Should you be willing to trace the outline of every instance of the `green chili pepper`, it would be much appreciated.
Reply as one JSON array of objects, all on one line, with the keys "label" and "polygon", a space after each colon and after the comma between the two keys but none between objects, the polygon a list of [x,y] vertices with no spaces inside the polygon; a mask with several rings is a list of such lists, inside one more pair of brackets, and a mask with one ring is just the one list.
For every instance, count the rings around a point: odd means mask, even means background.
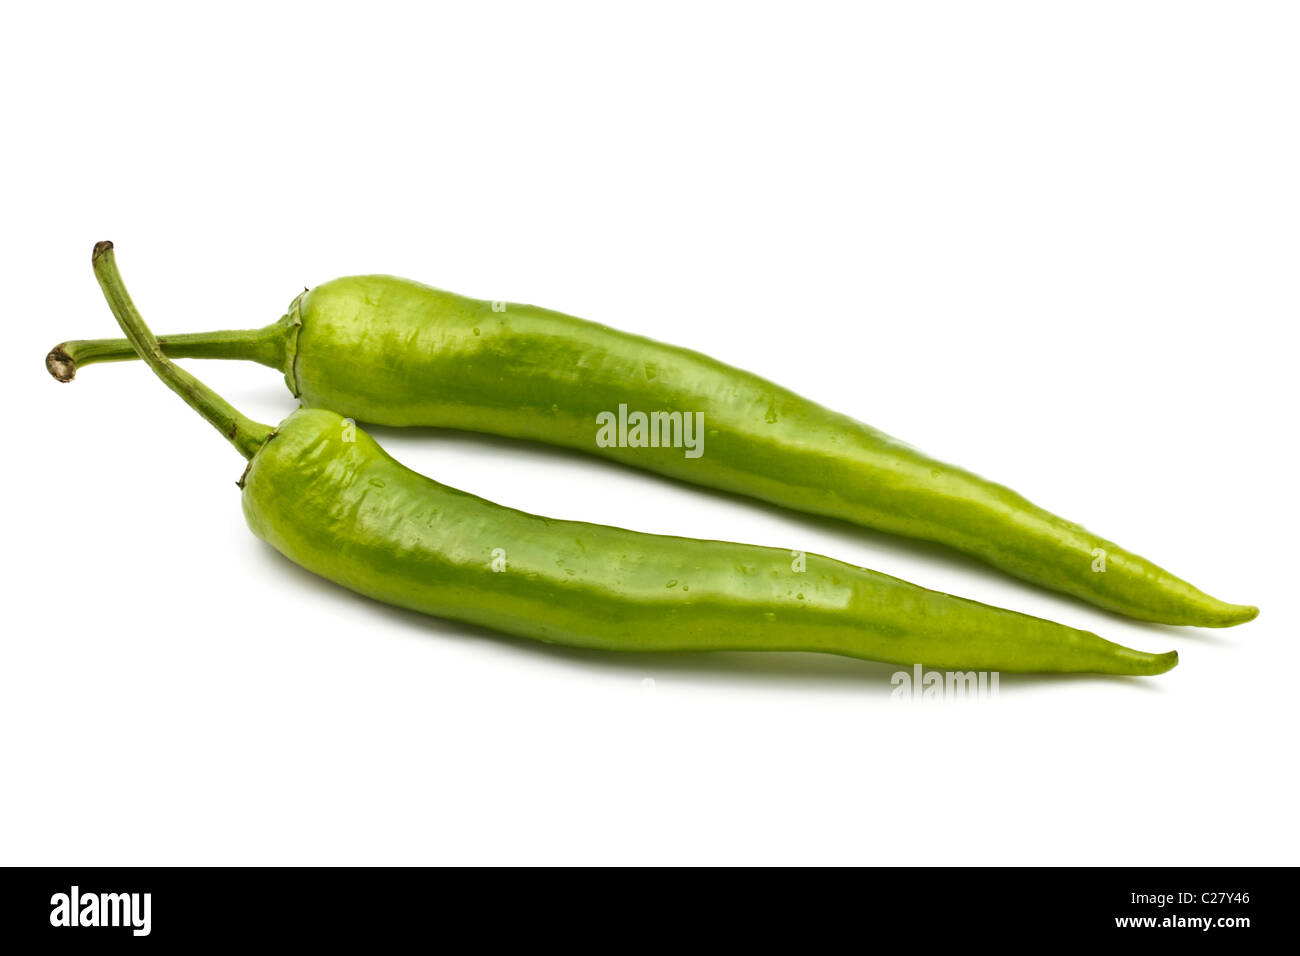
[{"label": "green chili pepper", "polygon": [[[856,420],[826,409],[764,379],[697,353],[537,307],[471,299],[386,275],[338,279],[299,295],[281,321],[259,330],[173,335],[159,341],[171,357],[247,359],[283,370],[288,387],[308,407],[330,408],[352,418],[377,424],[443,426],[564,445],[698,484],[763,499],[786,507],[953,547],[1013,575],[1131,617],[1170,624],[1221,627],[1252,620],[1258,609],[1219,601],[1151,562],[1026,500],[1007,488],[935,459]],[[46,365],[57,379],[69,381],[81,365],[135,357],[130,344],[121,339],[65,342],[50,352]]]},{"label": "green chili pepper", "polygon": [[367,596],[400,606],[553,643],[614,650],[799,650],[953,669],[1152,675],[1175,666],[1177,653],[1148,654],[1106,641],[1091,633],[921,588],[881,574],[810,554],[798,572],[791,552],[772,548],[654,535],[577,522],[553,520],[506,508],[423,477],[390,458],[371,437],[331,410],[300,408],[274,429],[249,420],[167,357],[135,308],[115,268],[111,243],[95,247],[94,269],[114,313],[132,345],[163,380],[250,459],[240,483],[245,516],[252,531],[301,566]]}]

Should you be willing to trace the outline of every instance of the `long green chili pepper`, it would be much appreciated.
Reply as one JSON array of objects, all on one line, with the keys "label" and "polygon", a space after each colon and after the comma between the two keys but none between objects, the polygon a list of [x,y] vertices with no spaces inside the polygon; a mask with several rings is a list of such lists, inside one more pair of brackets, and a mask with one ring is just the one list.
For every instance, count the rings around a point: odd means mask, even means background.
[{"label": "long green chili pepper", "polygon": [[390,458],[371,437],[331,410],[300,408],[274,429],[249,421],[167,357],[135,308],[116,270],[111,243],[98,244],[93,259],[96,274],[118,322],[139,354],[166,383],[229,439],[249,460],[241,484],[245,517],[252,531],[301,566],[356,591],[388,603],[548,642],[614,650],[795,650],[962,670],[1159,674],[1176,665],[1177,653],[1149,654],[1109,642],[1094,634],[926,589],[822,556],[806,555],[800,571],[788,550],[647,534],[579,522],[553,520],[506,508],[423,477]]},{"label": "long green chili pepper", "polygon": [[[158,340],[168,356],[251,360],[282,370],[290,390],[305,404],[375,424],[441,426],[542,441],[582,450],[669,476],[873,528],[948,545],[1025,580],[1141,620],[1219,628],[1252,620],[1258,609],[1219,601],[1151,562],[968,471],[938,461],[860,422],[826,409],[764,379],[697,353],[537,307],[471,299],[386,275],[337,279],[300,295],[280,321],[260,330],[174,335]],[[67,341],[50,352],[46,365],[57,379],[68,382],[80,366],[135,357],[130,343],[120,340]]]}]

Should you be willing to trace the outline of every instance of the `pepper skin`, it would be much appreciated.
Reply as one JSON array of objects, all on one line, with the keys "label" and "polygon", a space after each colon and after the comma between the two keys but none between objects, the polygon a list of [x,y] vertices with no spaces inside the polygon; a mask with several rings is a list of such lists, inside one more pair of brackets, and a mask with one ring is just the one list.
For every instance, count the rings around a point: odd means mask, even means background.
[{"label": "pepper skin", "polygon": [[[1219,601],[1155,564],[968,471],[939,461],[869,426],[816,404],[778,385],[695,352],[541,308],[471,299],[386,275],[336,279],[299,296],[281,321],[260,330],[179,335],[159,340],[169,356],[248,359],[279,368],[302,403],[381,425],[449,427],[563,445],[697,484],[758,498],[785,507],[952,547],[1024,580],[1137,619],[1179,625],[1224,627],[1252,620],[1258,609]],[[603,447],[597,443],[598,414],[616,413],[621,405],[633,411],[703,413],[703,454],[689,458],[682,447]],[[125,340],[66,342],[51,352],[46,364],[57,379],[70,380],[79,365],[135,356]]]},{"label": "pepper skin", "polygon": [[424,478],[390,458],[370,436],[331,410],[299,409],[275,430],[246,418],[205,385],[165,357],[117,274],[111,243],[98,243],[93,257],[94,269],[115,317],[138,353],[162,380],[224,435],[250,461],[240,482],[249,528],[293,561],[348,588],[388,603],[548,642],[613,650],[799,650],[961,670],[1075,672],[1138,675],[1160,674],[1177,664],[1177,653],[1149,654],[1110,643],[1094,634],[928,590],[882,575],[811,554],[797,571],[790,552],[772,548],[652,535],[578,522],[556,521],[506,508]]},{"label": "pepper skin", "polygon": [[794,571],[789,550],[648,534],[580,522],[554,520],[503,507],[416,474],[387,455],[371,437],[327,410],[301,409],[282,422],[273,437],[254,455],[243,481],[243,510],[252,531],[296,563],[341,585],[386,603],[551,643],[608,650],[658,651],[723,650],[813,651],[900,664],[962,670],[1156,674],[1174,666],[1176,654],[1145,654],[1065,626],[930,590],[825,557],[806,554],[804,571]]}]

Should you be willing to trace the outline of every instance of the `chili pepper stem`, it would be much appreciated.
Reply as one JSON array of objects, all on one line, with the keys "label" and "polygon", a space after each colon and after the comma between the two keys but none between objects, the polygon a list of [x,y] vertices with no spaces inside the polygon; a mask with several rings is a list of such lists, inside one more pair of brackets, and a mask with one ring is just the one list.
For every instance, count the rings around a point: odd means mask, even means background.
[{"label": "chili pepper stem", "polygon": [[[252,361],[274,368],[284,370],[291,340],[297,333],[297,323],[286,315],[277,322],[260,329],[244,330],[228,330],[160,336],[156,340],[163,353],[172,358],[202,358]],[[137,359],[137,352],[127,339],[68,340],[56,346],[46,356],[47,371],[57,380],[64,383],[72,381],[80,368],[92,364]]]},{"label": "chili pepper stem", "polygon": [[[96,277],[115,317],[134,350],[166,384],[228,439],[247,459],[251,459],[274,432],[273,428],[247,418],[202,382],[175,364],[164,354],[158,341],[132,302],[116,265],[112,242],[97,242],[92,255],[92,263]],[[60,351],[67,358],[66,345],[51,352],[51,357]],[[72,373],[76,374],[74,359]]]}]

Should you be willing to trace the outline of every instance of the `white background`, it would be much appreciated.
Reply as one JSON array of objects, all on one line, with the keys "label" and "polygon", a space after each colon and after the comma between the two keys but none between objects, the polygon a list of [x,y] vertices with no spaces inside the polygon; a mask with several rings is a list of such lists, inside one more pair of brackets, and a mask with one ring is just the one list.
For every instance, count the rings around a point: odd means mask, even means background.
[{"label": "white background", "polygon": [[[389,863],[1296,863],[1296,331],[1300,242],[1300,24],[1293,4],[1182,3],[513,5],[254,4],[196,8],[165,4],[9,5],[0,28],[3,212],[5,599],[0,665],[0,862],[38,864]],[[1095,630],[1122,644],[1183,655],[1177,670],[1150,680],[1003,678],[995,702],[895,702],[888,666],[801,655],[613,656],[543,647],[384,608],[298,570],[245,530],[237,494],[241,457],[138,364],[89,367],[69,386],[48,379],[41,359],[61,339],[117,334],[89,268],[91,245],[110,238],[137,303],[158,332],[265,325],[301,290],[339,275],[383,270],[479,297],[538,303],[718,355],[1008,485],[1230,600],[1261,606],[1257,622],[1222,632],[1135,624],[904,540],[825,525],[560,452],[452,433],[375,432],[399,459],[445,483],[545,515],[823,552],[927,585]],[[275,371],[226,363],[189,364],[245,413],[274,424],[295,406]]]}]

